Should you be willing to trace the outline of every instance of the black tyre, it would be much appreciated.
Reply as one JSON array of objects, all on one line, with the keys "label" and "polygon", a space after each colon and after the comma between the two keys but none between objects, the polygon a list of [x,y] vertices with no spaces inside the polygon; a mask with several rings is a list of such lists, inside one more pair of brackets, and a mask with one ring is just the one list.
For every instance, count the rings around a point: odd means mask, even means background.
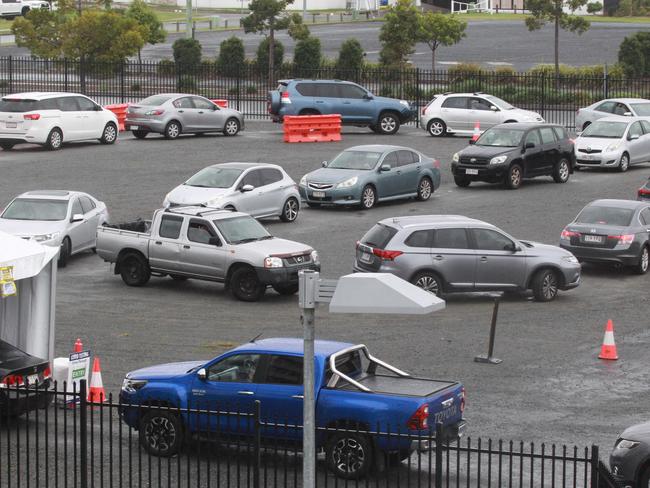
[{"label": "black tyre", "polygon": [[649,262],[650,254],[648,246],[644,246],[641,251],[638,262],[634,267],[634,272],[637,274],[647,274],[649,267]]},{"label": "black tyre", "polygon": [[568,181],[570,173],[570,162],[566,158],[562,158],[555,167],[552,174],[553,180],[557,183],[565,183]]},{"label": "black tyre", "polygon": [[174,455],[180,450],[183,440],[183,426],[179,418],[174,414],[166,410],[155,410],[151,409],[140,419],[139,434],[139,440],[142,447],[150,454],[155,456],[168,457]]},{"label": "black tyre", "polygon": [[230,287],[232,295],[237,299],[242,301],[249,302],[258,301],[263,295],[265,291],[265,286],[261,284],[256,272],[253,268],[247,266],[236,269],[233,273],[230,280]]},{"label": "black tyre", "polygon": [[537,272],[532,281],[532,289],[535,300],[542,302],[549,302],[555,299],[557,295],[559,287],[559,279],[555,271],[550,269],[545,269]]},{"label": "black tyre", "polygon": [[231,116],[226,122],[224,126],[223,133],[224,135],[229,137],[237,135],[240,130],[240,124],[237,118]]},{"label": "black tyre", "polygon": [[66,236],[61,243],[58,261],[58,267],[62,268],[66,267],[69,261],[71,254],[71,243],[70,238]]},{"label": "black tyre", "polygon": [[280,219],[284,222],[294,222],[297,218],[299,210],[299,203],[296,198],[290,197],[285,203],[282,210],[282,214],[280,215]]},{"label": "black tyre", "polygon": [[118,130],[115,124],[109,121],[106,125],[103,131],[101,138],[99,139],[102,144],[110,145],[115,143],[117,139],[118,135]]},{"label": "black tyre", "polygon": [[61,148],[63,141],[63,135],[60,129],[55,128],[50,131],[45,146],[48,150],[58,150]]},{"label": "black tyre", "polygon": [[137,139],[143,139],[147,136],[149,132],[145,130],[133,130],[132,132],[133,136]]},{"label": "black tyre", "polygon": [[372,443],[367,436],[359,433],[334,433],[327,441],[325,447],[326,462],[329,469],[338,477],[346,479],[358,479],[364,477],[369,471],[371,467],[373,459]]},{"label": "black tyre", "polygon": [[28,7],[24,7],[21,11],[21,15],[24,16],[30,11],[30,8]]},{"label": "black tyre", "polygon": [[457,186],[462,188],[470,186],[471,182],[472,181],[468,178],[464,176],[454,176],[454,181]]},{"label": "black tyre", "polygon": [[443,284],[442,280],[436,273],[429,271],[425,271],[419,273],[415,275],[411,281],[412,284],[439,297],[443,296]]},{"label": "black tyre", "polygon": [[442,137],[446,135],[446,125],[443,120],[437,119],[432,119],[427,126],[427,130],[431,136],[436,137]]},{"label": "black tyre", "polygon": [[307,202],[307,205],[311,208],[320,208],[321,206],[321,204],[320,203],[312,202]]},{"label": "black tyre", "polygon": [[508,170],[505,177],[505,184],[506,188],[511,189],[518,189],[521,185],[523,178],[523,172],[522,167],[518,164],[512,164]]},{"label": "black tyre", "polygon": [[637,487],[640,488],[650,488],[650,467],[646,467],[641,473],[638,480]]},{"label": "black tyre", "polygon": [[400,451],[387,454],[387,462],[389,466],[395,467],[400,465],[404,461],[410,457],[413,451],[407,450],[400,450]]},{"label": "black tyre", "polygon": [[417,192],[417,199],[420,201],[425,201],[429,199],[433,192],[433,185],[431,180],[427,177],[423,177],[420,181],[418,185]]},{"label": "black tyre", "polygon": [[374,132],[375,133],[379,134],[381,133],[379,129],[376,125],[369,125],[370,130]]},{"label": "black tyre", "polygon": [[386,135],[392,135],[397,133],[400,127],[400,122],[399,118],[396,113],[392,112],[385,112],[380,115],[377,126],[379,133]]},{"label": "black tyre", "polygon": [[120,273],[124,283],[130,286],[143,286],[148,282],[151,276],[151,272],[147,261],[141,254],[133,253],[128,253],[120,259]]},{"label": "black tyre", "polygon": [[281,295],[286,295],[288,296],[293,295],[298,292],[299,286],[298,284],[290,284],[288,285],[273,285],[273,289],[278,293]]},{"label": "black tyre", "polygon": [[178,121],[172,120],[166,125],[163,136],[167,139],[172,140],[178,138],[182,131],[182,127]]},{"label": "black tyre", "polygon": [[177,275],[169,275],[172,280],[180,282],[188,280],[188,278],[187,276]]},{"label": "black tyre", "polygon": [[619,172],[625,172],[628,170],[630,161],[629,155],[627,153],[623,153],[620,159],[619,164],[617,168]]},{"label": "black tyre", "polygon": [[361,194],[360,207],[366,210],[371,208],[375,206],[377,199],[377,195],[376,191],[374,187],[370,185],[366,185],[363,189]]},{"label": "black tyre", "polygon": [[3,150],[7,151],[12,150],[15,144],[13,143],[6,142],[2,142],[1,144],[0,142],[0,146]]}]

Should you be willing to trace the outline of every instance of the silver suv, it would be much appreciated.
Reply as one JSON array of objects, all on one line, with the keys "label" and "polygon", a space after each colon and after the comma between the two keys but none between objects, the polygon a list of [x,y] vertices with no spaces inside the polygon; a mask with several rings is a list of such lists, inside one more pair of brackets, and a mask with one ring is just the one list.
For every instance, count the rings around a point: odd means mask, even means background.
[{"label": "silver suv", "polygon": [[581,266],[571,253],[555,246],[515,239],[493,225],[463,216],[447,215],[426,215],[420,216],[389,218],[381,221],[368,231],[358,243],[354,271],[392,273],[436,295],[457,291],[469,292],[484,291],[521,291],[530,289],[537,301],[551,301],[556,297],[558,290],[567,290],[579,286]]}]

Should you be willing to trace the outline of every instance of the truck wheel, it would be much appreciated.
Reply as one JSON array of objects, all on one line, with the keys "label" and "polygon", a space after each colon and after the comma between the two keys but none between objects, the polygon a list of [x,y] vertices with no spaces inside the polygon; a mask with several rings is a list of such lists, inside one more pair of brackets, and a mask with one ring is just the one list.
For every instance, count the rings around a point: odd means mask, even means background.
[{"label": "truck wheel", "polygon": [[7,142],[2,142],[0,145],[1,148],[6,151],[10,151],[14,146],[16,144]]},{"label": "truck wheel", "polygon": [[648,467],[640,474],[639,479],[637,486],[641,488],[645,488],[649,486],[650,486],[650,467]]},{"label": "truck wheel", "polygon": [[506,174],[504,183],[507,189],[518,189],[521,185],[523,177],[523,170],[519,164],[512,164],[508,170]]},{"label": "truck wheel", "polygon": [[289,285],[273,285],[273,289],[278,293],[281,295],[293,295],[298,292],[299,287],[298,284],[291,284]]},{"label": "truck wheel", "polygon": [[469,178],[462,176],[454,176],[454,181],[457,186],[462,188],[467,187],[471,184],[471,180]]},{"label": "truck wheel", "polygon": [[147,411],[140,421],[139,434],[139,440],[141,445],[149,454],[157,456],[168,457],[175,454],[179,451],[182,444],[183,437],[182,432],[182,425],[177,416],[170,412],[165,410],[154,410]]},{"label": "truck wheel", "polygon": [[63,268],[67,266],[69,260],[71,255],[71,243],[70,238],[66,236],[63,240],[61,244],[58,261],[57,263],[59,268]]},{"label": "truck wheel", "polygon": [[143,139],[148,135],[148,131],[144,130],[133,130],[132,132],[133,136],[137,139]]},{"label": "truck wheel", "polygon": [[538,272],[534,277],[532,283],[532,289],[534,297],[537,301],[544,302],[552,301],[557,296],[558,288],[558,278],[556,272],[550,269],[545,269]]},{"label": "truck wheel", "polygon": [[345,433],[334,433],[327,441],[325,447],[326,462],[329,469],[338,477],[346,479],[357,479],[361,478],[367,474],[371,467],[373,454],[370,440],[367,436],[357,433]]},{"label": "truck wheel", "polygon": [[233,272],[230,282],[231,293],[236,299],[247,302],[252,302],[257,301],[261,298],[265,291],[265,286],[261,284],[257,275],[254,269],[250,267],[240,267]]},{"label": "truck wheel", "polygon": [[135,253],[128,253],[120,261],[120,273],[124,283],[130,286],[143,286],[150,280],[151,272],[148,263],[143,256]]}]

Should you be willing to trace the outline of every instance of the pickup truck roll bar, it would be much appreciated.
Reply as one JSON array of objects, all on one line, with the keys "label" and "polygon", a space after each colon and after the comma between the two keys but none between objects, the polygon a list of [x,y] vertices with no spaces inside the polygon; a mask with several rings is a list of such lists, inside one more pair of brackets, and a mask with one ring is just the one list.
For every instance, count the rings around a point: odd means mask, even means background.
[{"label": "pickup truck roll bar", "polygon": [[367,371],[374,373],[378,365],[396,374],[401,377],[412,377],[409,373],[403,371],[387,363],[376,358],[370,354],[367,347],[363,344],[359,344],[339,351],[331,355],[329,359],[329,365],[332,372],[332,376],[328,382],[327,387],[334,388],[338,383],[339,379],[343,379],[363,392],[374,393],[370,389],[337,369],[336,362],[338,358],[346,354],[357,351],[362,351],[370,363]]}]

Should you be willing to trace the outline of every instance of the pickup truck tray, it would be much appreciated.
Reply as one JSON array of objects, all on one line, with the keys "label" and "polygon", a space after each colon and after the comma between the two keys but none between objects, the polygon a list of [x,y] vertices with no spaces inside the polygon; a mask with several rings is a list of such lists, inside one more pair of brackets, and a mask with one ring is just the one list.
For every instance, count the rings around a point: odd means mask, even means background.
[{"label": "pickup truck tray", "polygon": [[[406,377],[401,377],[376,374],[354,379],[364,386],[368,388],[374,393],[392,395],[398,395],[420,397],[427,397],[446,389],[456,384],[455,382],[444,381],[424,378]],[[347,391],[359,391],[355,386],[343,381],[336,389]]]}]

